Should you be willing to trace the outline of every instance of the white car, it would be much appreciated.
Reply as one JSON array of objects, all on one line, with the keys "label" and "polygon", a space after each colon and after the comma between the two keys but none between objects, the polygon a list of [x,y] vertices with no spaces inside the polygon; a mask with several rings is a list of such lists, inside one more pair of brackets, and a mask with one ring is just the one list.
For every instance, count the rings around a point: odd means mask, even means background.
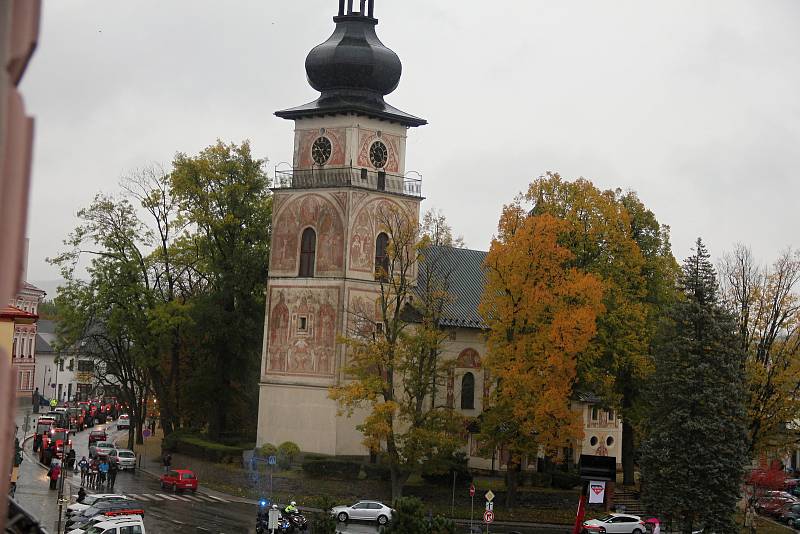
[{"label": "white car", "polygon": [[114,516],[98,515],[91,519],[89,523],[86,525],[86,529],[75,529],[71,530],[66,534],[85,534],[86,530],[98,523],[107,522],[118,522],[132,520],[142,520],[142,515],[130,515]]},{"label": "white car", "polygon": [[124,470],[128,469],[135,470],[137,461],[136,455],[133,451],[126,449],[115,449],[109,453],[108,457],[109,461],[116,464],[119,470]]},{"label": "white car", "polygon": [[120,415],[117,421],[117,428],[120,430],[124,428],[126,429],[130,428],[130,416],[127,414],[124,414]]},{"label": "white car", "polygon": [[639,516],[613,513],[599,519],[588,520],[584,522],[582,532],[590,534],[602,534],[600,533],[615,534],[619,533],[626,534],[643,534],[647,531],[643,521]]},{"label": "white car", "polygon": [[86,534],[146,534],[145,528],[142,519],[130,519],[123,521],[109,521],[97,523],[93,526],[86,530]]},{"label": "white car", "polygon": [[92,494],[85,497],[82,503],[74,503],[68,506],[66,511],[67,517],[71,516],[82,513],[82,512],[95,504],[100,502],[129,500],[126,496],[119,494]]},{"label": "white car", "polygon": [[389,507],[377,501],[360,501],[350,506],[337,506],[331,509],[331,513],[341,522],[346,522],[350,520],[356,520],[375,521],[380,525],[385,525],[391,520],[393,510]]}]

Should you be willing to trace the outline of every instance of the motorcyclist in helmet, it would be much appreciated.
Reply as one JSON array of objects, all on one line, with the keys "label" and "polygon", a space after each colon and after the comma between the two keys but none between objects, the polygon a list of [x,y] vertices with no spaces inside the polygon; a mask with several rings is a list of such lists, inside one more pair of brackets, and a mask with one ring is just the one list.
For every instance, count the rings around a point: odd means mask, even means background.
[{"label": "motorcyclist in helmet", "polygon": [[299,511],[297,507],[296,508],[296,503],[295,501],[291,501],[291,502],[284,510],[284,511],[287,515],[291,515],[299,513]]}]

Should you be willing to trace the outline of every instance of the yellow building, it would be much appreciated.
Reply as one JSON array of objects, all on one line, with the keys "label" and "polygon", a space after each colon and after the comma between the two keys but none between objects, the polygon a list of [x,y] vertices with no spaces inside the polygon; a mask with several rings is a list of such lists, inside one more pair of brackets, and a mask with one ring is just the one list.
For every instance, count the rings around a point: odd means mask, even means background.
[{"label": "yellow building", "polygon": [[0,308],[0,352],[5,359],[10,362],[12,361],[12,356],[15,352],[14,342],[15,326],[19,324],[31,324],[35,323],[37,316],[33,314],[12,306]]}]

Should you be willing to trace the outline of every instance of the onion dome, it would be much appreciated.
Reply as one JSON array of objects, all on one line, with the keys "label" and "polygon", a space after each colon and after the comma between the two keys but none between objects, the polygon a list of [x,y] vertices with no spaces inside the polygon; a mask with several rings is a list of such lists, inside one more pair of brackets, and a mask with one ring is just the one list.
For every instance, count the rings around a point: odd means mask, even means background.
[{"label": "onion dome", "polygon": [[358,113],[411,126],[425,125],[427,121],[401,111],[387,104],[383,97],[397,89],[402,73],[402,64],[397,54],[382,43],[375,32],[378,21],[373,15],[375,0],[360,0],[361,11],[353,11],[353,0],[347,0],[348,6],[345,12],[345,0],[340,0],[339,15],[333,18],[336,28],[328,40],[312,49],[308,55],[305,64],[309,84],[322,95],[314,102],[299,107],[277,112],[277,116],[289,119],[340,113]]}]

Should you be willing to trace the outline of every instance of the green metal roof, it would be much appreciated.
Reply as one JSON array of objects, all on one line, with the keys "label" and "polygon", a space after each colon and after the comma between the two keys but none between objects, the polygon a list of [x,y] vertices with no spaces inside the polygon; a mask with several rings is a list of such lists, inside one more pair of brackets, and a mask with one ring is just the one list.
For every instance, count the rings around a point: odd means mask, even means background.
[{"label": "green metal roof", "polygon": [[467,328],[485,329],[486,326],[478,310],[485,283],[485,277],[483,263],[488,252],[443,246],[431,246],[423,249],[419,269],[417,292],[421,299],[427,279],[442,280],[451,298],[445,305],[441,324],[445,326]]}]

